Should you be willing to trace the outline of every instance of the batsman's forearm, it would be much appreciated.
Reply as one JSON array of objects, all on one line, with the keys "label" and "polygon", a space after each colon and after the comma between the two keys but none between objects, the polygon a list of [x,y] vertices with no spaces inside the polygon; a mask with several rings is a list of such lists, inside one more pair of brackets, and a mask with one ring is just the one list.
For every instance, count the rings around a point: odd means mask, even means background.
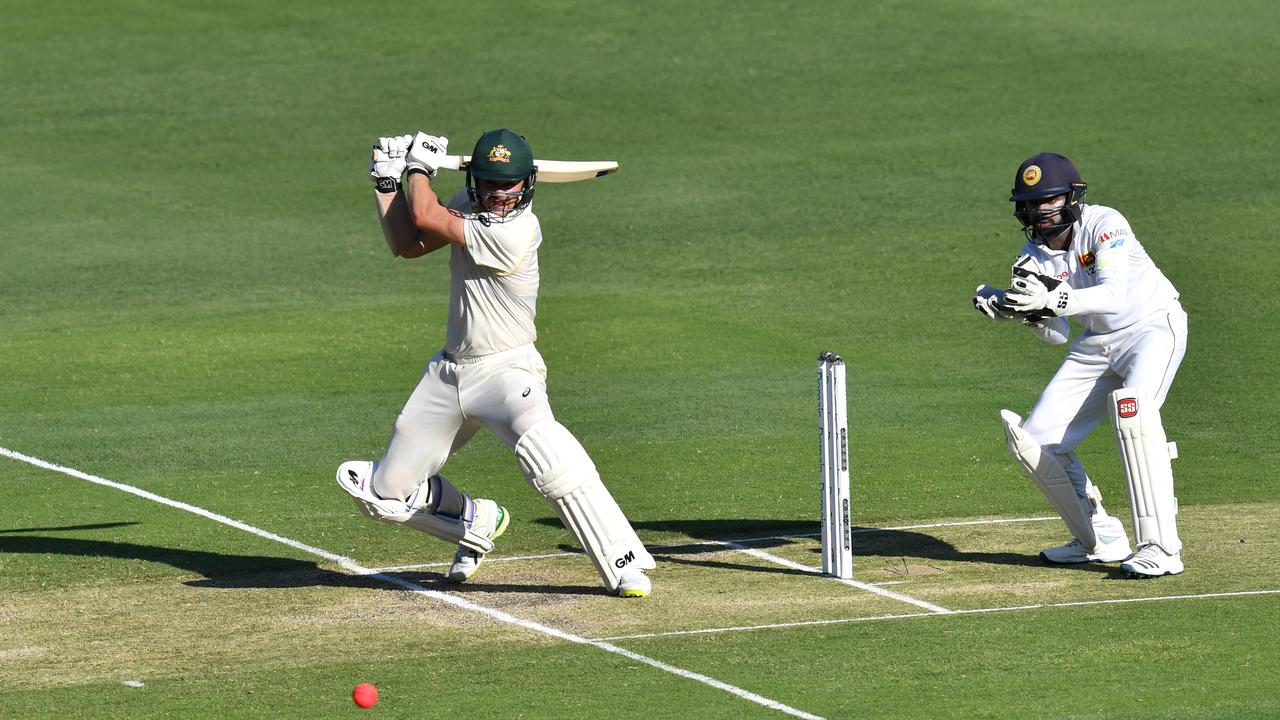
[{"label": "batsman's forearm", "polygon": [[393,254],[399,257],[413,257],[422,254],[421,245],[417,240],[419,232],[414,223],[405,198],[401,192],[383,194],[374,192],[380,224],[386,243]]},{"label": "batsman's forearm", "polygon": [[412,221],[419,233],[417,239],[427,253],[451,243],[465,246],[465,233],[461,215],[451,211],[443,205],[432,187],[430,179],[424,174],[410,171],[405,186],[405,192]]}]

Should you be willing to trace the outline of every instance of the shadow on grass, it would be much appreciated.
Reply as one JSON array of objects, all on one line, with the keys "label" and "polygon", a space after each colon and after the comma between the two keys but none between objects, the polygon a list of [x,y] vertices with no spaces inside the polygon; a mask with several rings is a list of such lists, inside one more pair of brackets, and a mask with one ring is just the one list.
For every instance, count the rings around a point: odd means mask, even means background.
[{"label": "shadow on grass", "polygon": [[12,534],[42,532],[72,531],[106,529],[131,526],[138,524],[135,520],[126,522],[118,522],[52,527],[39,527],[7,529],[0,530],[0,534]]},{"label": "shadow on grass", "polygon": [[[184,581],[186,586],[215,589],[280,589],[314,587],[339,587],[399,591],[407,590],[374,575],[351,574],[323,569],[316,562],[276,556],[241,555],[161,547],[122,542],[59,537],[10,535],[11,531],[0,531],[0,553],[113,558],[158,563],[203,576],[203,579]],[[513,592],[541,594],[603,594],[601,587],[469,583],[465,585],[450,584],[442,573],[416,571],[388,573],[427,589],[453,593],[496,592]],[[84,527],[62,529],[88,529]]]},{"label": "shadow on grass", "polygon": [[[720,542],[737,542],[751,548],[765,549],[790,545],[800,538],[818,538],[820,525],[813,521],[732,519],[640,521],[634,525],[637,530],[659,533],[676,533],[694,539],[686,545],[657,545],[664,562],[779,574],[807,574],[794,568],[768,567],[694,558],[689,556],[722,552],[725,548]],[[914,531],[855,527],[853,537],[855,561],[859,557],[882,557],[896,560],[911,559],[982,563],[1015,566],[1042,567],[1046,565],[1038,556],[1038,548],[1029,553],[961,551],[950,543],[927,534]],[[1059,568],[1109,574],[1113,568],[1087,563]],[[559,526],[560,522],[556,517],[536,519],[539,524]],[[561,545],[564,550],[581,551],[571,545]],[[663,554],[662,550],[679,552],[675,554]],[[820,547],[811,552],[818,555]]]},{"label": "shadow on grass", "polygon": [[485,570],[481,569],[475,580],[460,584],[448,582],[442,573],[396,571],[396,576],[427,588],[456,595],[494,593],[513,593],[559,595],[609,595],[602,586],[530,584],[503,584],[483,581],[482,576]]},{"label": "shadow on grass", "polygon": [[[1039,558],[1039,549],[1033,549],[1030,553],[961,551],[949,543],[919,532],[870,528],[855,528],[853,547],[855,558],[859,556],[873,556],[897,559],[910,558],[1034,567],[1045,567],[1050,565]],[[1106,574],[1113,573],[1115,568],[1089,563],[1074,565],[1060,565],[1054,566],[1067,570],[1075,570]],[[820,547],[813,551],[820,554]]]}]

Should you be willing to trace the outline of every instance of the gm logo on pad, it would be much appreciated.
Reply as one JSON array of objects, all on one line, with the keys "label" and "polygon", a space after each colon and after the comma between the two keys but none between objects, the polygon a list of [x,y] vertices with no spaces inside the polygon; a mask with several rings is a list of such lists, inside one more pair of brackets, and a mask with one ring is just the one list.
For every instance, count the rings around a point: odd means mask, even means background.
[{"label": "gm logo on pad", "polygon": [[1135,398],[1126,398],[1118,401],[1117,406],[1118,415],[1122,418],[1131,418],[1137,415],[1138,411],[1138,405]]}]

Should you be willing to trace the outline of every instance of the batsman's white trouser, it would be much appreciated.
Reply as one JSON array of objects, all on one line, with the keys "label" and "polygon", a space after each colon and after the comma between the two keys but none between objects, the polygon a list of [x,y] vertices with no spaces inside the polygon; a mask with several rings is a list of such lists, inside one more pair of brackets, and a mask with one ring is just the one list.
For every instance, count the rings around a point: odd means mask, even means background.
[{"label": "batsman's white trouser", "polygon": [[[469,442],[481,427],[487,428],[513,451],[521,436],[537,424],[554,418],[546,393],[546,368],[540,355],[532,344],[478,358],[454,360],[441,351],[427,363],[422,378],[396,419],[390,441],[376,468],[372,486],[380,497],[407,500],[429,478],[439,472],[451,454]],[[440,511],[456,515],[460,509],[440,505]]]},{"label": "batsman's white trouser", "polygon": [[1175,303],[1172,308],[1123,330],[1101,336],[1086,332],[1074,341],[1068,356],[1044,390],[1022,427],[1043,449],[1057,456],[1079,497],[1085,498],[1088,478],[1083,465],[1073,451],[1107,415],[1108,395],[1123,387],[1146,387],[1156,408],[1162,405],[1186,350],[1187,328],[1185,312]]}]

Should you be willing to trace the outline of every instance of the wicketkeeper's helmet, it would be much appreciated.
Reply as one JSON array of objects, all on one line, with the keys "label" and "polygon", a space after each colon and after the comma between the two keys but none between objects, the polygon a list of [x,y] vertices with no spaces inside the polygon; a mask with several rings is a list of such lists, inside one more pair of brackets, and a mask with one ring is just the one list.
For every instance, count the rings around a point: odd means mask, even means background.
[{"label": "wicketkeeper's helmet", "polygon": [[[1085,197],[1087,187],[1075,165],[1065,156],[1053,153],[1040,153],[1027,159],[1019,166],[1009,200],[1015,203],[1014,217],[1022,223],[1024,233],[1029,240],[1041,244],[1059,235],[1080,219],[1082,203]],[[1039,201],[1065,194],[1067,198],[1057,223],[1047,228],[1037,228],[1041,213],[1034,206]]]},{"label": "wicketkeeper's helmet", "polygon": [[[484,133],[476,143],[467,171],[466,184],[468,194],[474,209],[490,222],[502,222],[517,215],[530,205],[533,197],[537,173],[531,149],[524,137],[509,129],[499,129]],[[487,212],[481,193],[477,189],[475,180],[487,180],[507,184],[524,180],[525,184],[515,207],[501,216]]]}]

